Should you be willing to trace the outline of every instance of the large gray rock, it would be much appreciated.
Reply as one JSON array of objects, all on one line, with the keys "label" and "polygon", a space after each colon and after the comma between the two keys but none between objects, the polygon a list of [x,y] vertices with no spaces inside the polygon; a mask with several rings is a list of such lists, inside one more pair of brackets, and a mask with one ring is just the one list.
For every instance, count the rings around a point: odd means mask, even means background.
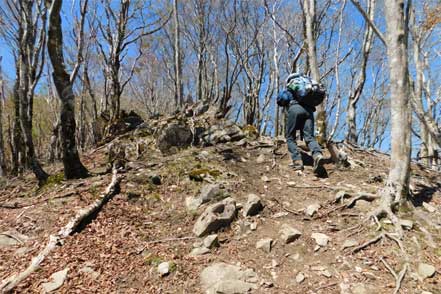
[{"label": "large gray rock", "polygon": [[294,241],[299,238],[302,234],[300,231],[286,224],[283,224],[279,232],[281,240],[286,244],[290,243]]},{"label": "large gray rock", "polygon": [[224,143],[232,141],[238,141],[244,138],[245,134],[243,132],[237,125],[231,124],[220,124],[212,126],[202,134],[202,139],[205,145],[214,145],[220,143]]},{"label": "large gray rock", "polygon": [[51,275],[50,279],[52,279],[48,282],[42,284],[43,292],[44,293],[49,293],[56,290],[62,286],[67,276],[69,268],[64,268],[66,269],[57,272]]},{"label": "large gray rock", "polygon": [[254,289],[257,289],[257,282],[258,280],[257,275],[252,269],[242,269],[241,267],[224,263],[214,263],[203,270],[200,275],[200,279],[203,290],[208,294],[223,293],[227,294],[246,293]]},{"label": "large gray rock", "polygon": [[216,232],[222,228],[229,226],[235,217],[236,215],[236,206],[235,202],[231,197],[219,202],[209,206],[200,216],[197,220],[194,226],[193,231],[195,235],[199,237],[204,236],[213,232]]},{"label": "large gray rock", "polygon": [[187,197],[186,200],[186,204],[187,210],[192,211],[197,210],[201,205],[210,201],[221,195],[222,192],[220,184],[207,184],[201,188],[200,194],[196,197]]},{"label": "large gray rock", "polygon": [[13,238],[9,237],[9,235],[6,235],[0,234],[0,248],[3,247],[18,245],[21,243],[17,240]]},{"label": "large gray rock", "polygon": [[248,216],[253,216],[259,213],[264,207],[260,198],[260,197],[254,194],[249,194],[248,197],[247,201],[243,209],[243,214],[245,217]]},{"label": "large gray rock", "polygon": [[182,124],[173,123],[164,128],[160,133],[156,141],[156,145],[161,152],[165,154],[172,153],[177,149],[184,148],[190,146],[194,140],[194,136],[189,126]]}]

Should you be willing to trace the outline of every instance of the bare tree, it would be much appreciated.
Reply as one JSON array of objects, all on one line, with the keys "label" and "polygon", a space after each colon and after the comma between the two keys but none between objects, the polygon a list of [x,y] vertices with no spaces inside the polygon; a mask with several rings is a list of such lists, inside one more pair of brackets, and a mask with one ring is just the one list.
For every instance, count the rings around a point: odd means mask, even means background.
[{"label": "bare tree", "polygon": [[3,34],[8,40],[11,47],[16,49],[13,50],[16,64],[16,79],[13,92],[15,108],[15,120],[13,126],[14,132],[12,142],[14,148],[24,145],[23,152],[16,152],[13,156],[13,172],[16,172],[18,165],[28,163],[37,179],[40,186],[48,179],[48,174],[44,171],[36,157],[35,148],[32,134],[34,94],[44,66],[46,31],[46,10],[42,0],[29,0],[17,1],[7,0],[5,4],[6,7],[1,10],[3,16],[7,17],[9,21],[8,25],[2,28]]},{"label": "bare tree", "polygon": [[86,16],[88,0],[80,1],[81,11],[80,31],[78,35],[77,46],[78,46],[77,61],[71,74],[67,73],[64,65],[63,42],[63,37],[61,19],[60,15],[62,4],[62,0],[47,0],[49,10],[48,51],[53,69],[53,78],[56,89],[61,102],[60,122],[61,132],[61,138],[63,150],[63,156],[64,174],[66,179],[84,178],[88,176],[88,172],[81,162],[78,153],[75,134],[76,130],[75,113],[75,98],[72,87],[74,81],[78,72],[82,60],[85,14]]},{"label": "bare tree", "polygon": [[[317,81],[321,80],[317,59],[316,29],[318,25],[317,26],[316,11],[316,0],[303,0],[303,9],[305,21],[305,26],[307,49],[307,54],[309,69],[311,73],[311,77]],[[325,103],[321,103],[317,108],[316,123],[318,135],[317,140],[320,144],[324,144],[327,138],[326,131],[326,118]]]},{"label": "bare tree", "polygon": [[[347,128],[346,140],[353,144],[357,144],[356,107],[358,102],[362,95],[364,87],[366,80],[366,73],[367,65],[373,41],[373,30],[371,26],[367,23],[363,39],[360,66],[356,82],[355,87],[352,88],[348,98],[347,109],[347,114],[346,118]],[[367,15],[370,21],[374,21],[375,12],[376,4],[376,0],[368,0],[367,11]]]},{"label": "bare tree", "polygon": [[178,9],[178,0],[174,0],[173,7],[174,29],[174,58],[175,80],[175,102],[178,107],[182,107],[184,102],[183,95],[182,71],[182,67],[181,42],[181,36],[180,23]]},{"label": "bare tree", "polygon": [[[112,0],[103,0],[103,10],[105,14],[105,21],[98,21],[98,25],[102,40],[98,40],[98,47],[105,64],[105,72],[106,84],[110,88],[106,93],[106,108],[110,99],[110,107],[111,121],[119,118],[120,114],[120,102],[121,96],[125,88],[132,78],[138,61],[142,55],[142,43],[138,47],[138,53],[134,59],[131,66],[124,75],[126,77],[124,80],[121,67],[127,56],[127,50],[133,45],[143,41],[143,38],[160,30],[170,18],[170,14],[165,20],[160,18],[153,23],[147,23],[149,18],[145,16],[145,5],[135,5],[135,2],[128,0],[120,0],[119,5],[116,10]],[[155,25],[157,26],[151,30],[150,28]],[[105,49],[105,43],[109,49]]]},{"label": "bare tree", "polygon": [[2,56],[0,56],[0,177],[3,177],[5,173],[5,163],[3,133],[3,110],[5,98],[5,95],[4,90],[5,90],[2,71]]}]

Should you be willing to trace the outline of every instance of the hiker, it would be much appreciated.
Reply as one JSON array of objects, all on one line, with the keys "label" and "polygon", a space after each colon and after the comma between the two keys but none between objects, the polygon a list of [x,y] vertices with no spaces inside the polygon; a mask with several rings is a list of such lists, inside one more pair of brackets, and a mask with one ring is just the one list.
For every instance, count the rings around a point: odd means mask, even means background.
[{"label": "hiker", "polygon": [[289,166],[296,171],[302,171],[304,167],[301,156],[297,148],[296,139],[296,132],[300,131],[301,138],[305,140],[311,152],[314,160],[313,171],[318,176],[323,168],[323,158],[322,151],[314,136],[314,117],[315,107],[321,103],[325,96],[325,91],[322,85],[321,85],[307,76],[296,73],[289,75],[286,81],[286,89],[280,93],[277,98],[278,105],[283,107],[288,110],[286,130],[286,136],[288,148],[292,158],[292,162]]}]

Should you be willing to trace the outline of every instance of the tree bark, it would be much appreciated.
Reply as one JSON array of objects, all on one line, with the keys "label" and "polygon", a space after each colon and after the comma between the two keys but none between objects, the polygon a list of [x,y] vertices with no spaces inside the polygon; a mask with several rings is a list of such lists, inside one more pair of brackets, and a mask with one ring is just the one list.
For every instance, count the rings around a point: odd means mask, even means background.
[{"label": "tree bark", "polygon": [[47,44],[49,56],[53,67],[53,78],[56,89],[61,102],[61,112],[60,116],[61,136],[63,151],[63,156],[64,174],[66,179],[84,178],[88,176],[88,172],[81,162],[79,156],[76,144],[75,135],[76,130],[75,113],[75,97],[72,88],[72,83],[71,78],[65,69],[63,50],[62,27],[60,13],[62,5],[62,0],[47,0],[48,5],[50,6],[49,17],[48,42]]},{"label": "tree bark", "polygon": [[[19,102],[18,107],[21,132],[24,143],[25,151],[24,155],[36,177],[39,185],[44,184],[49,176],[42,168],[36,157],[32,133],[33,104],[34,92],[36,84],[39,78],[35,60],[39,58],[40,46],[44,45],[45,36],[42,35],[38,45],[36,42],[37,29],[46,29],[44,28],[35,28],[33,17],[35,9],[33,0],[24,0],[20,6],[20,23],[19,36],[20,44],[18,61],[18,67],[19,85],[17,89]],[[42,22],[45,23],[45,12],[42,15]],[[39,67],[43,66],[43,58]]]},{"label": "tree bark", "polygon": [[405,22],[404,0],[390,0],[385,2],[385,10],[387,29],[387,52],[389,63],[390,89],[391,109],[391,164],[389,174],[388,183],[394,195],[393,203],[400,204],[405,200],[408,192],[410,172],[411,140],[410,132],[411,120],[409,98],[408,75],[408,63],[407,30]]},{"label": "tree bark", "polygon": [[[307,55],[308,63],[312,78],[317,81],[320,81],[320,74],[317,59],[317,55],[316,40],[314,28],[316,27],[316,0],[304,0],[303,5],[304,14],[305,18],[306,40],[307,44]],[[326,112],[325,101],[316,108],[317,112],[316,117],[317,136],[317,140],[319,144],[325,144],[327,137]]]},{"label": "tree bark", "polygon": [[[363,92],[364,87],[366,79],[366,72],[367,64],[372,46],[373,36],[373,29],[368,23],[364,34],[362,48],[361,64],[355,88],[350,94],[348,98],[347,115],[346,119],[347,125],[348,131],[347,129],[346,140],[353,144],[357,144],[357,140],[356,115],[356,107],[359,100]],[[375,13],[376,0],[368,0],[367,15],[372,22],[374,21]]]},{"label": "tree bark", "polygon": [[181,55],[180,36],[180,25],[178,11],[178,0],[174,0],[173,12],[174,22],[174,51],[175,73],[175,98],[176,106],[180,108],[183,106],[183,95],[182,72],[182,59]]},{"label": "tree bark", "polygon": [[4,92],[4,88],[2,70],[2,66],[1,64],[2,60],[2,56],[0,56],[0,177],[3,177],[5,174],[5,162],[4,151],[3,130],[3,113],[4,99],[5,97]]}]

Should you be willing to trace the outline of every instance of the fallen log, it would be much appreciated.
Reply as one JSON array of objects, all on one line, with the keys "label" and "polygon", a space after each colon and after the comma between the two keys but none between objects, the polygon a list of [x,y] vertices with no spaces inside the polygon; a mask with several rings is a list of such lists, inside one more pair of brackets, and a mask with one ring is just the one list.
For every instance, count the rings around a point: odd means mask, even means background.
[{"label": "fallen log", "polygon": [[3,280],[0,284],[0,290],[3,294],[9,292],[17,286],[21,282],[38,269],[40,265],[43,261],[57,245],[62,245],[64,239],[70,235],[80,231],[83,226],[87,225],[97,214],[107,202],[111,200],[114,196],[120,192],[120,183],[121,179],[118,175],[116,169],[114,169],[112,179],[103,196],[90,205],[78,211],[76,215],[62,228],[58,232],[57,234],[49,236],[49,241],[43,250],[35,257],[32,260],[28,267],[23,271],[17,274],[15,274]]}]

